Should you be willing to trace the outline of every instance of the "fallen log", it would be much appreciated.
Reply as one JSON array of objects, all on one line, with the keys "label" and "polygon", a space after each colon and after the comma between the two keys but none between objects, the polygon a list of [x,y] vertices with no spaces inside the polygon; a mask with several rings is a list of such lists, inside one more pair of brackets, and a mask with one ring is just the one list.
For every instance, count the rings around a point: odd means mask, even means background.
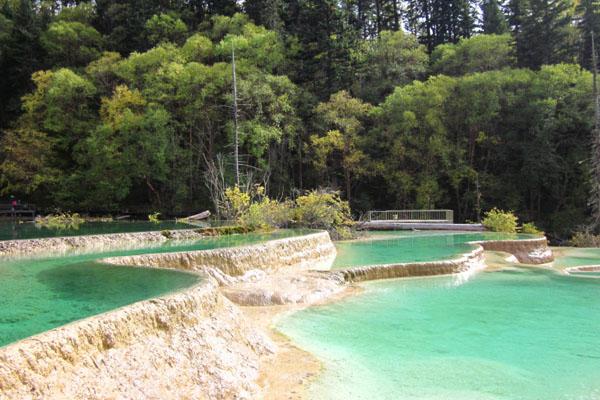
[{"label": "fallen log", "polygon": [[208,218],[212,214],[208,210],[185,218],[183,219],[188,220],[192,221],[195,220],[200,220]]}]

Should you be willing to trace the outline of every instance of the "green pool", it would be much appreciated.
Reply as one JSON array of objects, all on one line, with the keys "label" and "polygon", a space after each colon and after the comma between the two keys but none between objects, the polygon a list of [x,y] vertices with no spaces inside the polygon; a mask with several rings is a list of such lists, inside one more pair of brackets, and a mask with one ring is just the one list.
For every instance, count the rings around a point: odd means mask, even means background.
[{"label": "green pool", "polygon": [[73,253],[58,257],[19,258],[0,261],[0,346],[65,324],[80,319],[142,300],[179,290],[194,284],[198,281],[197,275],[176,271],[113,266],[100,264],[94,260],[101,258],[115,256],[178,251],[200,250],[249,244],[307,233],[299,230],[284,230],[266,234],[234,235],[216,238],[208,238],[189,243],[179,243],[175,242],[155,247],[140,248],[134,250],[97,253]]},{"label": "green pool", "polygon": [[59,229],[46,227],[30,222],[4,221],[6,222],[0,222],[0,240],[8,240],[72,236],[117,233],[125,233],[149,231],[158,231],[168,229],[187,229],[194,228],[194,226],[187,224],[174,221],[162,221],[158,223],[154,223],[147,221],[125,221],[103,222],[87,222],[83,223],[76,228],[71,228]]},{"label": "green pool", "polygon": [[366,293],[337,304],[314,308],[299,313],[280,322],[280,329],[303,347],[317,355],[325,362],[325,372],[311,388],[312,399],[325,399],[600,399],[600,285],[599,280],[562,276],[553,273],[518,269],[511,271],[480,274],[464,284],[456,286],[450,277],[373,282],[365,285]]},{"label": "green pool", "polygon": [[[283,318],[277,327],[301,347],[316,355],[324,364],[325,370],[309,388],[310,399],[439,399],[458,400],[481,399],[519,399],[526,400],[549,399],[600,399],[600,279],[561,275],[552,271],[510,266],[501,272],[485,272],[474,275],[466,282],[456,277],[443,277],[380,281],[363,284],[364,293],[336,303],[307,309]],[[600,262],[600,251],[585,250],[559,262],[581,265]],[[430,248],[424,257],[439,257],[442,250]],[[456,242],[455,238],[438,238],[442,244]],[[389,255],[375,255],[377,262],[385,261]],[[356,258],[364,260],[366,256],[357,251]]]},{"label": "green pool", "polygon": [[473,248],[467,242],[485,240],[529,239],[534,236],[485,232],[471,233],[447,232],[441,233],[396,231],[398,232],[372,232],[366,233],[363,239],[336,243],[336,248],[338,252],[333,268],[340,268],[369,265],[411,262],[421,262],[448,259],[459,256]]},{"label": "green pool", "polygon": [[600,248],[569,248],[567,249],[561,249],[562,256],[555,261],[555,265],[560,268],[581,266],[600,265]]}]

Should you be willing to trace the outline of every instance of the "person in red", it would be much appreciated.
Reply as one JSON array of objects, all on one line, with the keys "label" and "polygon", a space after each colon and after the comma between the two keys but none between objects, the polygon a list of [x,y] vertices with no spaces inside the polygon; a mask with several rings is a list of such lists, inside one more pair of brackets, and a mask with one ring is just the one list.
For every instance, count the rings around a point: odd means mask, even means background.
[{"label": "person in red", "polygon": [[12,195],[10,196],[11,200],[11,208],[13,217],[16,216],[16,210],[18,203],[17,199]]}]

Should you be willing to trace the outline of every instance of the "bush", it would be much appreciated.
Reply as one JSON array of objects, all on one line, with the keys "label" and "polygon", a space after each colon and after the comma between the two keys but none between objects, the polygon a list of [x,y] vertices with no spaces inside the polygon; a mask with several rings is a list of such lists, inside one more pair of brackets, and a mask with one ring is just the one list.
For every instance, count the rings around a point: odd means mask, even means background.
[{"label": "bush", "polygon": [[538,229],[534,223],[524,223],[521,228],[521,233],[525,234],[542,235],[544,234],[544,232]]},{"label": "bush", "polygon": [[297,198],[296,202],[295,217],[298,226],[311,228],[326,229],[331,233],[334,239],[341,239],[351,237],[351,227],[353,223],[351,215],[349,203],[340,199],[338,192],[324,192],[315,190]]},{"label": "bush", "polygon": [[252,198],[251,193],[247,192],[241,190],[239,186],[233,186],[225,189],[225,206],[224,213],[226,218],[232,220],[239,220],[248,210],[251,204],[251,200]]},{"label": "bush", "polygon": [[148,220],[153,223],[157,224],[161,221],[159,219],[160,213],[161,212],[156,212],[148,215]]},{"label": "bush", "polygon": [[600,247],[600,235],[596,235],[588,231],[581,231],[575,233],[571,239],[570,244],[575,247]]},{"label": "bush", "polygon": [[244,214],[239,219],[240,224],[254,230],[260,229],[263,230],[288,226],[292,219],[293,215],[293,204],[287,200],[282,202],[265,197],[261,201],[252,203]]},{"label": "bush", "polygon": [[494,208],[487,212],[482,222],[483,226],[487,229],[496,232],[516,233],[517,229],[517,218],[512,211],[505,211]]},{"label": "bush", "polygon": [[196,232],[202,234],[206,236],[220,236],[238,234],[242,234],[252,232],[249,228],[242,226],[237,225],[233,226],[229,226],[211,227],[201,228],[196,230]]},{"label": "bush", "polygon": [[352,236],[351,227],[353,223],[348,202],[341,200],[337,192],[311,191],[297,198],[295,202],[289,200],[281,201],[271,199],[264,194],[264,187],[257,186],[249,192],[242,191],[238,186],[225,189],[226,209],[226,214],[240,226],[250,230],[266,230],[292,226],[328,230],[334,239],[347,238]]},{"label": "bush", "polygon": [[60,213],[58,214],[51,214],[44,217],[37,217],[35,221],[36,225],[52,229],[78,229],[81,224],[86,221],[77,213]]}]

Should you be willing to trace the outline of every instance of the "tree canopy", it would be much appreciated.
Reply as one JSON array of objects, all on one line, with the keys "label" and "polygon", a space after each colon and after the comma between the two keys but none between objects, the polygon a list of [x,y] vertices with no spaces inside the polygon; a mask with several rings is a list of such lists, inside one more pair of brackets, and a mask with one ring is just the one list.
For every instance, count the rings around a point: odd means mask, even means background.
[{"label": "tree canopy", "polygon": [[303,0],[119,1],[0,0],[0,167],[0,193],[21,196],[46,207],[93,212],[125,210],[195,210],[212,206],[214,188],[233,184],[233,139],[232,53],[236,59],[239,146],[245,186],[260,183],[271,197],[292,196],[308,189],[333,188],[349,201],[355,214],[377,208],[452,208],[460,221],[477,220],[483,211],[496,207],[514,210],[523,220],[534,221],[550,233],[563,236],[587,219],[591,136],[593,121],[591,36],[600,34],[597,2],[560,0],[450,0]]}]

